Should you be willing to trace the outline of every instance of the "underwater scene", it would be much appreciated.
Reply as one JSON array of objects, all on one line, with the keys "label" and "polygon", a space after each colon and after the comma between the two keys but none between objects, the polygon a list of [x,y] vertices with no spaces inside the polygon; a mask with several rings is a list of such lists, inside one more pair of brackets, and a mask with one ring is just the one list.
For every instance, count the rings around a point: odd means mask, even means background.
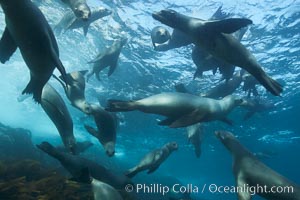
[{"label": "underwater scene", "polygon": [[299,159],[300,145],[300,1],[296,0],[223,0],[172,0],[16,0],[0,0],[0,148],[0,200],[235,200],[265,199],[272,200],[300,200],[300,163]]}]

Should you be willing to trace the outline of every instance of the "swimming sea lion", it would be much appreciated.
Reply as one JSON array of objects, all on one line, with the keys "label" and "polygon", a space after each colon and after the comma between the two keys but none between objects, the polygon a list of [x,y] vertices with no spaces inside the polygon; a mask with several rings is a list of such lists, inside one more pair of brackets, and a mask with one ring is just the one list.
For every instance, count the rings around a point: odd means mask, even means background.
[{"label": "swimming sea lion", "polygon": [[30,81],[21,94],[32,94],[35,101],[39,103],[41,102],[41,94],[44,86],[50,78],[56,66],[62,75],[64,80],[66,80],[66,74],[65,69],[59,58],[59,50],[53,33],[46,19],[40,10],[29,0],[0,0],[0,3],[5,15],[6,26],[0,42],[0,59],[1,63],[5,63],[10,58],[17,48],[19,48],[23,58],[30,71]]},{"label": "swimming sea lion", "polygon": [[140,162],[138,165],[131,169],[130,169],[126,172],[126,176],[127,176],[130,178],[134,177],[137,173],[142,172],[140,171],[148,170],[148,174],[152,173],[159,168],[159,167],[169,156],[173,151],[178,149],[178,146],[176,142],[172,142],[165,144],[162,148],[154,150],[146,155],[144,157]]},{"label": "swimming sea lion", "polygon": [[204,93],[201,93],[200,96],[210,98],[214,98],[216,99],[221,97],[222,98],[226,96],[230,95],[241,85],[243,78],[243,72],[241,71],[239,71],[234,74],[234,75],[230,80],[226,81],[225,81],[214,87],[213,87],[208,91]]},{"label": "swimming sea lion", "polygon": [[59,34],[63,31],[65,32],[66,30],[73,29],[83,28],[83,32],[86,37],[88,30],[88,29],[91,24],[97,20],[106,16],[110,15],[113,12],[103,7],[101,7],[96,10],[94,10],[91,12],[91,16],[86,20],[84,21],[80,19],[77,18],[71,11],[66,13],[60,21],[55,27],[54,30],[55,30],[57,34]]},{"label": "swimming sea lion", "polygon": [[[250,152],[236,139],[232,133],[224,131],[216,131],[215,133],[217,137],[231,153],[233,157],[233,171],[235,178],[237,186],[242,188],[246,186],[255,187],[260,186],[261,188],[265,187],[267,189],[263,191],[264,189],[256,190],[256,194],[266,199],[273,200],[281,200],[285,199],[296,200],[300,200],[300,186],[292,182],[265,165],[261,162]],[[253,193],[248,192],[250,190],[246,190],[238,193],[238,200],[251,200]],[[276,192],[276,187],[280,188],[289,187],[293,187],[293,193],[290,189],[290,192]]]},{"label": "swimming sea lion", "polygon": [[76,154],[76,140],[73,133],[73,122],[68,110],[62,98],[59,94],[51,85],[47,83],[44,87],[42,93],[41,105],[44,110],[49,117],[55,125],[60,135],[62,140],[65,147],[74,154]]},{"label": "swimming sea lion", "polygon": [[37,146],[37,147],[46,153],[58,160],[67,171],[74,177],[78,177],[78,176],[82,171],[84,169],[88,168],[89,172],[90,170],[90,175],[96,179],[106,183],[110,185],[119,190],[124,190],[124,186],[127,184],[131,183],[130,179],[124,175],[109,170],[103,166],[93,161],[86,159],[82,157],[58,151],[58,150],[49,143],[48,142],[44,142],[38,145]]},{"label": "swimming sea lion", "polygon": [[281,85],[266,74],[254,57],[237,39],[230,34],[252,23],[252,21],[248,19],[238,18],[225,19],[223,20],[207,21],[196,18],[189,17],[182,14],[180,14],[173,10],[164,10],[152,14],[153,18],[173,28],[180,30],[190,36],[190,37],[196,45],[200,47],[213,56],[229,64],[243,68],[252,75],[269,91],[274,95],[279,96],[283,89]]},{"label": "swimming sea lion", "polygon": [[113,115],[113,114],[106,111],[98,105],[92,104],[91,107],[92,112],[90,113],[93,115],[98,131],[91,127],[87,125],[84,125],[85,129],[92,135],[98,139],[99,141],[103,146],[108,156],[113,156],[115,152],[116,135],[117,125],[117,121],[116,116]]},{"label": "swimming sea lion", "polygon": [[98,56],[93,60],[88,63],[94,63],[93,69],[87,74],[87,82],[93,74],[95,74],[96,78],[100,81],[99,73],[104,69],[107,67],[110,67],[108,72],[108,76],[110,76],[115,70],[117,66],[119,56],[121,52],[122,48],[126,43],[127,42],[127,38],[124,37],[115,41],[114,42],[110,48],[106,49],[107,50],[103,53],[98,54]]},{"label": "swimming sea lion", "polygon": [[86,2],[86,0],[62,0],[62,2],[63,2],[69,6],[72,10],[77,18],[79,18],[83,20],[88,20],[91,14],[91,11],[89,7]]},{"label": "swimming sea lion", "polygon": [[245,114],[244,119],[245,120],[247,120],[255,114],[255,113],[260,112],[264,112],[269,111],[275,108],[275,104],[272,102],[265,100],[267,99],[251,98],[244,98],[244,102],[241,105],[241,107],[243,107],[247,109],[249,111]]},{"label": "swimming sea lion", "polygon": [[187,127],[187,134],[188,140],[194,147],[195,153],[197,158],[199,158],[201,154],[201,146],[204,134],[203,127],[201,123],[198,123]]},{"label": "swimming sea lion", "polygon": [[114,112],[121,112],[137,110],[147,113],[159,114],[167,117],[166,119],[159,122],[159,126],[160,125],[168,126],[172,128],[184,127],[200,122],[206,122],[215,120],[219,120],[231,125],[233,123],[228,119],[226,118],[227,114],[237,106],[239,106],[243,101],[242,99],[230,95],[220,100],[205,98],[194,95],[183,93],[162,93],[160,94],[151,96],[140,100],[132,101],[108,100],[108,105],[106,110]]},{"label": "swimming sea lion", "polygon": [[65,85],[61,80],[62,77],[57,78],[54,74],[53,77],[61,83],[65,91],[67,97],[70,101],[72,106],[73,106],[86,114],[90,114],[91,112],[91,108],[90,104],[86,101],[85,96],[85,79],[84,75],[89,71],[86,70],[82,71],[77,71],[70,73],[67,74],[67,77],[68,83]]},{"label": "swimming sea lion", "polygon": [[153,28],[151,32],[151,37],[154,48],[156,43],[160,44],[164,43],[170,39],[171,38],[170,34],[167,29],[164,29],[166,28],[159,26],[157,26]]}]

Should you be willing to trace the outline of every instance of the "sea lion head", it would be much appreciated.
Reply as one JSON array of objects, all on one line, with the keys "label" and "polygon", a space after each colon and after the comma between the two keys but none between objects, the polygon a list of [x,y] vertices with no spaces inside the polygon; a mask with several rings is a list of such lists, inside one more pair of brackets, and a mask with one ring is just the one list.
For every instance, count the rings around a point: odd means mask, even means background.
[{"label": "sea lion head", "polygon": [[109,142],[105,144],[104,147],[107,155],[110,157],[114,156],[115,152],[115,143],[113,142]]},{"label": "sea lion head", "polygon": [[176,27],[179,19],[180,14],[175,11],[170,9],[166,9],[158,12],[153,13],[152,16],[154,19],[160,21],[162,23],[174,28]]},{"label": "sea lion head", "polygon": [[219,131],[215,131],[215,134],[218,139],[224,144],[226,145],[224,146],[228,146],[225,144],[229,144],[231,140],[232,141],[237,139],[235,137],[231,132],[220,130]]},{"label": "sea lion head", "polygon": [[169,150],[173,151],[178,149],[178,144],[175,142],[171,142],[166,145]]},{"label": "sea lion head", "polygon": [[77,18],[81,18],[81,19],[86,21],[87,20],[88,20],[91,15],[91,11],[87,4],[79,4],[74,10],[74,12]]},{"label": "sea lion head", "polygon": [[169,32],[166,28],[159,26],[155,27],[154,27],[151,32],[151,38],[153,43],[156,43],[161,44],[167,42],[169,39],[170,41],[171,36]]}]

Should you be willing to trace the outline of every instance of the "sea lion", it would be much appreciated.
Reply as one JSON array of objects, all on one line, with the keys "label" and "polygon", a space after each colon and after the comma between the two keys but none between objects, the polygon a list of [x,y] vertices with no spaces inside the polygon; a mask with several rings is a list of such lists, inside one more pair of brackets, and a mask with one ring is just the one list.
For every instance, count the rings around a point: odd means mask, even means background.
[{"label": "sea lion", "polygon": [[194,147],[195,153],[197,158],[199,158],[201,154],[201,144],[203,140],[204,133],[202,124],[200,123],[198,123],[187,127],[187,134],[188,140]]},{"label": "sea lion", "polygon": [[83,20],[88,20],[91,15],[91,11],[89,7],[86,2],[86,0],[62,0],[62,2],[68,5],[72,10],[77,18],[79,18]]},{"label": "sea lion", "polygon": [[259,83],[253,76],[247,73],[243,77],[243,88],[242,86],[243,91],[247,92],[247,96],[250,97],[251,95],[254,96],[258,96],[259,94],[257,90],[256,85],[260,84]]},{"label": "sea lion", "polygon": [[216,98],[214,99],[222,98],[229,95],[233,94],[233,93],[241,84],[243,80],[243,72],[241,71],[239,71],[234,74],[234,75],[230,80],[226,81],[223,82],[214,87],[213,87],[208,91],[204,93],[201,93],[200,96],[210,98]]},{"label": "sea lion", "polygon": [[130,179],[124,175],[109,170],[103,166],[93,161],[86,159],[82,157],[62,152],[59,151],[49,143],[48,142],[44,142],[38,145],[37,146],[37,147],[46,153],[58,160],[67,171],[74,177],[78,177],[78,176],[82,171],[84,169],[88,168],[92,177],[108,184],[119,190],[124,190],[124,186],[127,184],[131,183]]},{"label": "sea lion", "polygon": [[98,131],[91,127],[92,126],[84,125],[84,126],[87,131],[92,135],[98,139],[99,141],[103,146],[108,156],[113,156],[115,152],[116,135],[117,127],[117,123],[118,123],[115,115],[106,111],[98,105],[92,104],[91,107],[91,111],[92,109],[91,115],[93,115],[95,123],[96,123]]},{"label": "sea lion", "polygon": [[265,100],[267,99],[253,98],[244,98],[244,102],[241,105],[241,107],[243,107],[247,109],[249,111],[245,114],[244,119],[244,120],[248,120],[251,117],[256,113],[259,112],[259,113],[269,111],[275,108],[275,104],[272,102]]},{"label": "sea lion", "polygon": [[118,112],[123,112],[137,110],[147,113],[151,113],[166,116],[167,118],[159,122],[159,125],[168,126],[172,128],[185,127],[200,122],[206,122],[215,120],[219,120],[228,124],[232,125],[232,121],[226,118],[227,114],[237,106],[239,106],[243,101],[242,99],[231,95],[227,96],[220,100],[205,98],[194,95],[183,93],[163,93],[155,95],[140,100],[132,101],[108,100],[108,105],[106,109],[107,111]]},{"label": "sea lion", "polygon": [[113,12],[103,7],[101,7],[96,10],[94,10],[91,12],[91,16],[86,20],[84,21],[80,19],[79,19],[74,15],[72,11],[68,12],[64,15],[60,21],[55,27],[54,29],[57,34],[60,34],[63,30],[64,32],[70,29],[74,29],[83,28],[83,32],[86,37],[88,30],[88,29],[92,23],[99,19],[109,15]]},{"label": "sea lion", "polygon": [[122,48],[126,43],[127,42],[127,38],[123,37],[123,38],[117,40],[113,42],[112,46],[110,48],[106,49],[104,53],[102,53],[98,54],[96,58],[88,63],[94,63],[93,69],[87,74],[87,82],[93,74],[95,74],[96,78],[100,81],[99,73],[104,69],[107,67],[110,67],[108,72],[108,76],[110,76],[115,70],[117,66],[119,56],[121,52]]},{"label": "sea lion", "polygon": [[162,163],[166,160],[173,151],[178,149],[178,146],[176,142],[169,142],[159,149],[157,149],[145,155],[138,165],[128,170],[128,171],[124,174],[130,178],[134,177],[137,173],[142,172],[140,171],[148,170],[148,174],[152,173],[157,170]]},{"label": "sea lion", "polygon": [[47,83],[44,87],[42,92],[41,105],[44,110],[48,116],[52,121],[56,127],[60,135],[62,140],[65,147],[74,154],[76,154],[76,140],[73,133],[73,122],[68,110],[62,98],[59,94],[51,85]]},{"label": "sea lion", "polygon": [[65,91],[67,97],[70,101],[72,106],[73,106],[81,111],[86,114],[90,114],[91,112],[91,108],[90,104],[86,101],[85,96],[85,79],[84,75],[89,71],[86,70],[82,71],[77,71],[70,73],[67,74],[67,78],[68,82],[66,85],[61,81],[62,77],[57,78],[54,74],[53,77],[61,83]]},{"label": "sea lion", "polygon": [[59,70],[63,77],[64,81],[66,81],[66,74],[65,69],[59,58],[59,50],[53,33],[46,19],[40,10],[29,0],[0,0],[0,3],[5,15],[6,26],[0,42],[0,59],[1,63],[5,63],[10,58],[17,48],[19,48],[23,58],[30,71],[30,81],[21,94],[33,94],[33,99],[40,104],[41,101],[41,95],[44,85],[47,83],[51,76],[55,67]]},{"label": "sea lion", "polygon": [[241,18],[235,18],[211,21],[207,21],[196,18],[189,17],[178,13],[176,11],[167,9],[152,14],[153,18],[173,28],[180,30],[190,36],[190,37],[196,45],[200,47],[210,54],[226,63],[243,68],[252,75],[269,91],[274,95],[279,96],[283,89],[279,83],[267,75],[255,58],[237,39],[230,34],[252,23],[252,20]]},{"label": "sea lion", "polygon": [[163,27],[159,26],[157,26],[153,28],[151,32],[151,38],[154,48],[156,45],[156,43],[161,44],[166,42],[166,41],[170,40],[171,37],[169,32],[168,31],[168,30]]},{"label": "sea lion", "polygon": [[[276,172],[261,162],[250,152],[236,139],[232,133],[224,131],[216,131],[215,133],[217,137],[231,153],[233,157],[233,172],[235,177],[236,183],[238,187],[244,187],[248,185],[250,187],[256,187],[258,186],[267,188],[265,191],[259,190],[256,191],[256,194],[266,199],[273,200],[280,200],[287,199],[300,200],[300,186],[292,182],[286,178]],[[246,190],[238,193],[238,200],[251,200],[253,193],[248,192],[250,190]],[[293,192],[280,192],[282,193],[271,192],[271,189],[275,187],[290,187],[291,185],[293,188]]]}]

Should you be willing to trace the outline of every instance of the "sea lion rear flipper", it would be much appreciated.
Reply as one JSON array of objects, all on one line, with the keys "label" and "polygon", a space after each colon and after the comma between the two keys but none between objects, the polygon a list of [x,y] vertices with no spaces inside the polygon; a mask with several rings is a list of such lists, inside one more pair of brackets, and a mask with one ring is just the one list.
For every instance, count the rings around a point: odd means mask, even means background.
[{"label": "sea lion rear flipper", "polygon": [[234,124],[233,121],[227,118],[224,118],[219,120],[231,126],[235,125]]},{"label": "sea lion rear flipper", "polygon": [[42,82],[36,80],[31,77],[30,82],[27,84],[26,88],[22,91],[22,94],[33,94],[33,98],[37,103],[41,103],[41,99],[43,87],[44,87],[44,83],[40,83]]},{"label": "sea lion rear flipper", "polygon": [[4,64],[13,54],[16,51],[17,47],[17,46],[9,31],[6,26],[3,34],[1,39],[0,42],[0,62]]},{"label": "sea lion rear flipper", "polygon": [[[215,32],[231,34],[232,33],[250,24],[252,24],[252,22],[250,19],[242,18],[231,18],[229,19],[219,20],[206,22],[205,25],[205,30],[207,30],[209,32]],[[201,29],[203,28],[202,26]]]},{"label": "sea lion rear flipper", "polygon": [[197,110],[194,110],[194,111],[183,116],[177,119],[170,125],[168,126],[171,128],[177,128],[184,127],[195,124],[195,123],[199,122],[205,117],[205,113],[201,113]]},{"label": "sea lion rear flipper", "polygon": [[159,164],[158,166],[155,166],[151,168],[147,171],[147,174],[150,174],[157,170],[159,168]]}]

